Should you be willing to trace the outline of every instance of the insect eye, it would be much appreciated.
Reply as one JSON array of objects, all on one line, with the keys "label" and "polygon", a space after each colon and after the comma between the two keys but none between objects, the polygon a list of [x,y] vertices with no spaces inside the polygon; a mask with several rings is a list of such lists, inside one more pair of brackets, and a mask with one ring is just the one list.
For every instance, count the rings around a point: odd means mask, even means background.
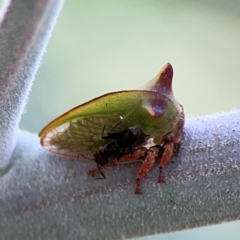
[{"label": "insect eye", "polygon": [[159,106],[155,106],[157,105],[153,106],[152,105],[152,109],[154,113],[154,117],[160,117],[164,112],[163,108]]}]

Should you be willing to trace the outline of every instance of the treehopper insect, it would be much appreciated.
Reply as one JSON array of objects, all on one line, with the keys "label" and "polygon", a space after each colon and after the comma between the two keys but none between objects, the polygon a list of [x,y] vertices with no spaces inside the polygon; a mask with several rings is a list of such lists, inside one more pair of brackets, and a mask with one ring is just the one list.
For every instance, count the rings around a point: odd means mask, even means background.
[{"label": "treehopper insect", "polygon": [[[184,124],[184,114],[183,107],[175,99],[172,90],[173,67],[168,62],[156,76],[145,85],[136,90],[128,90],[109,93],[96,98],[72,109],[57,118],[44,127],[39,134],[41,144],[44,149],[52,153],[73,159],[95,161],[101,174],[102,174],[101,167],[110,165],[115,162],[120,163],[130,160],[138,160],[144,156],[144,160],[137,175],[137,184],[135,194],[141,194],[140,182],[151,168],[156,159],[160,158],[159,170],[160,169],[158,182],[162,183],[164,182],[162,170],[172,156],[175,143],[180,143]],[[153,146],[148,149],[141,148],[149,137],[153,142]],[[163,154],[159,154],[161,147],[165,148]],[[102,132],[107,132],[106,137]],[[124,133],[129,133],[131,137],[128,136]],[[126,146],[122,145],[127,142]]]}]

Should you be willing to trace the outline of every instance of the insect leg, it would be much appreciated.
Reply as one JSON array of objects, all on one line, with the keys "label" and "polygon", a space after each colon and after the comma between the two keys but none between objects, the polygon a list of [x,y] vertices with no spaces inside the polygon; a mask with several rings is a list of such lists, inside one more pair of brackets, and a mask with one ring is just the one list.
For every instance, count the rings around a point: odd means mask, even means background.
[{"label": "insect leg", "polygon": [[159,148],[156,144],[156,146],[152,146],[148,151],[147,155],[138,172],[136,179],[136,185],[135,194],[141,194],[141,188],[140,183],[141,181],[146,175],[152,167],[155,161],[159,154]]},{"label": "insect leg", "polygon": [[101,169],[100,165],[98,163],[97,166],[98,170],[102,177],[103,178],[94,178],[97,179],[106,179],[106,177],[102,170]]},{"label": "insect leg", "polygon": [[94,178],[97,179],[106,179],[106,177],[101,168],[99,164],[97,164],[97,168],[92,169],[88,171],[88,174],[92,176],[93,177],[95,177],[97,173],[98,171],[102,177]]},{"label": "insect leg", "polygon": [[174,146],[175,144],[180,142],[182,137],[183,130],[184,124],[184,113],[182,105],[180,105],[181,110],[176,129],[172,132],[167,133],[162,139],[164,143],[163,147],[165,148],[164,152],[160,161],[159,170],[159,177],[158,182],[160,183],[164,183],[163,169],[165,166],[169,161],[173,155],[174,150]]},{"label": "insect leg", "polygon": [[[99,172],[102,176],[103,177],[99,179],[104,179],[106,178],[99,165],[100,164],[97,164],[97,168],[95,168],[91,170],[87,171],[89,172],[87,173],[93,177],[95,177],[96,173]],[[80,153],[77,155],[77,159],[78,161],[80,156],[81,157],[84,159],[91,160],[91,161],[95,161],[95,158],[91,158],[87,157],[84,155]],[[98,179],[97,177],[96,179]]]},{"label": "insect leg", "polygon": [[174,146],[174,136],[172,132],[168,132],[163,138],[164,145],[163,146],[165,150],[164,151],[160,160],[159,169],[159,176],[158,183],[164,183],[163,169],[169,161],[171,158],[173,154]]},{"label": "insect leg", "polygon": [[160,161],[159,170],[159,176],[158,183],[164,183],[163,169],[169,161],[171,158],[173,154],[174,144],[175,143],[168,143],[165,145],[165,149],[162,157]]},{"label": "insect leg", "polygon": [[133,161],[131,162],[138,160],[145,159],[145,158],[147,154],[147,150],[148,152],[147,148],[143,147],[139,148],[137,148],[131,155],[131,153],[123,155],[119,160],[119,163],[129,162]]}]

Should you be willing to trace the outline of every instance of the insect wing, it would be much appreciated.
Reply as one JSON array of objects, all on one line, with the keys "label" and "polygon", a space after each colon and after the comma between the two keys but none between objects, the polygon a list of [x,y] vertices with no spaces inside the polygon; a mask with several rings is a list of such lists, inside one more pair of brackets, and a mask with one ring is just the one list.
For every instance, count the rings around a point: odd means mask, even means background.
[{"label": "insect wing", "polygon": [[[50,130],[46,135],[41,137],[41,143],[44,149],[55,154],[71,158],[73,159],[84,158],[87,160],[94,160],[93,156],[99,149],[99,147],[105,145],[112,140],[106,140],[101,138],[102,130],[107,121],[106,132],[110,130],[119,120],[121,116],[115,115],[110,116],[100,116],[84,118],[78,118],[70,121]],[[123,123],[116,127],[115,131],[121,131],[122,128],[128,127],[129,123],[124,121]]]},{"label": "insect wing", "polygon": [[[74,159],[83,158],[90,160],[94,160],[94,154],[98,151],[100,147],[105,145],[112,140],[106,140],[101,138],[103,126],[106,125],[104,135],[111,131],[114,126],[122,119],[124,120],[113,129],[114,132],[120,132],[129,127],[136,126],[136,119],[142,119],[137,115],[142,108],[139,105],[142,99],[148,95],[148,91],[134,90],[132,91],[125,91],[109,93],[78,106],[70,110],[49,123],[39,134],[40,142],[44,149],[55,154],[67,157]],[[136,144],[140,144],[137,140]]]}]

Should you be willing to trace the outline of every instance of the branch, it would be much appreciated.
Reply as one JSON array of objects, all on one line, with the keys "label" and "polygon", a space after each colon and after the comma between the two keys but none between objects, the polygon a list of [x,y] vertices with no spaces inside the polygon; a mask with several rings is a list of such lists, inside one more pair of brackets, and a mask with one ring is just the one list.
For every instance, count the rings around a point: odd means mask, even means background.
[{"label": "branch", "polygon": [[87,174],[88,170],[96,166],[92,163],[72,161],[46,153],[39,146],[37,136],[24,132],[19,132],[17,146],[12,157],[13,166],[1,180],[1,210],[1,225],[0,230],[3,237],[13,239],[17,232],[19,238],[29,236],[29,234],[38,235],[42,238],[75,239],[119,239],[123,237],[128,238],[135,236],[145,236],[150,234],[167,232],[239,219],[240,213],[240,192],[239,188],[240,176],[240,119],[240,111],[234,111],[227,113],[218,113],[210,116],[188,119],[186,123],[184,137],[177,155],[165,169],[165,184],[157,184],[158,168],[157,164],[142,183],[143,195],[134,195],[135,177],[140,163],[128,164],[112,168],[103,169],[108,179],[104,180],[95,180]]},{"label": "branch", "polygon": [[0,133],[1,137],[0,144],[0,168],[9,168],[9,159],[15,146],[17,129],[19,124],[20,118],[26,103],[28,94],[45,49],[46,45],[62,4],[62,0],[55,1],[53,0],[27,0],[15,1],[5,1],[5,7],[1,9],[0,36],[0,114],[1,118],[0,125]]},{"label": "branch", "polygon": [[37,136],[17,130],[18,123],[26,101],[28,93],[51,31],[62,4],[60,0],[23,0],[10,2],[2,12],[0,31],[0,112],[1,116],[0,127],[1,138],[0,143],[1,175],[0,188],[0,230],[2,239],[32,239],[37,237],[43,239],[112,239],[127,238],[171,231],[239,219],[240,213],[240,192],[239,188],[240,176],[240,149],[239,145],[240,133],[240,110],[187,120],[184,137],[178,154],[165,169],[165,184],[157,184],[158,170],[157,164],[142,184],[143,193],[141,196],[133,194],[135,177],[140,163],[129,164],[113,168],[104,169],[107,180],[94,180],[86,173],[95,165],[91,163],[75,162],[44,152],[40,147]]}]

